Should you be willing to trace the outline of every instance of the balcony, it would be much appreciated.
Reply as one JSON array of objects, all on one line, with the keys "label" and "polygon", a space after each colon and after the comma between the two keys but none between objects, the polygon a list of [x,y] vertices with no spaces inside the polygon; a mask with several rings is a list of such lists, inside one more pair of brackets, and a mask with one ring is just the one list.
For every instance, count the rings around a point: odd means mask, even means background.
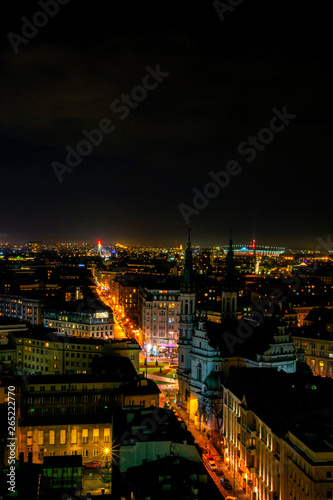
[{"label": "balcony", "polygon": [[255,428],[254,430],[249,427],[247,427],[247,429],[246,429],[248,434],[252,437],[256,437],[257,434]]},{"label": "balcony", "polygon": [[249,446],[245,448],[247,449],[247,450],[250,455],[256,455],[256,448],[252,446]]}]

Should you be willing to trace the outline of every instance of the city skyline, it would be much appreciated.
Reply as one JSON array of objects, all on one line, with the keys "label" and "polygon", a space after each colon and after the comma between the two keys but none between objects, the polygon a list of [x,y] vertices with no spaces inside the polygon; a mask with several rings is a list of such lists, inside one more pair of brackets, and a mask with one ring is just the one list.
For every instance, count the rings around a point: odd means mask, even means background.
[{"label": "city skyline", "polygon": [[[159,7],[143,6],[130,7],[113,6],[111,16],[106,14],[104,1],[94,10],[81,5],[79,10],[74,2],[58,2],[51,16],[42,0],[38,2],[16,2],[3,21],[0,57],[3,69],[2,75],[0,157],[3,172],[2,209],[0,225],[1,240],[18,241],[120,241],[130,244],[172,245],[186,242],[187,225],[191,225],[194,244],[216,247],[227,240],[232,226],[235,241],[246,242],[255,239],[265,244],[315,248],[319,238],[325,241],[330,234],[330,136],[330,114],[327,109],[330,98],[329,50],[324,31],[313,40],[293,27],[293,20],[306,21],[306,13],[288,11],[289,27],[279,6],[257,7],[241,2],[223,14],[215,2],[190,7],[168,4],[161,17]],[[265,16],[272,29],[267,33],[252,35],[261,25],[260,14]]]},{"label": "city skyline", "polygon": [[[101,241],[101,248],[118,248],[126,250],[137,250],[141,249],[164,250],[179,249],[185,252],[187,240],[185,237],[183,241],[175,241],[174,244],[164,244],[160,243],[152,244],[148,242],[130,243],[126,241],[121,242],[108,240],[80,241],[70,240],[72,241],[40,240],[12,241],[5,240],[3,236],[0,240],[0,248],[6,248],[10,249],[15,248],[23,250],[25,247],[28,252],[30,243],[36,243],[40,245],[42,249],[55,249],[52,247],[72,246],[74,247],[85,246],[98,249],[98,242]],[[267,241],[261,242],[254,240],[249,241],[231,239],[234,248],[239,251],[242,249],[251,253],[255,247],[261,251],[265,249],[279,249],[279,251],[303,251],[325,253],[329,253],[333,251],[331,238],[330,234],[325,240],[319,237],[316,240],[314,245],[310,247],[281,245],[271,244]],[[208,249],[215,250],[222,249],[227,250],[229,246],[230,236],[224,240],[220,239],[217,244],[209,245],[204,242],[199,242],[195,239],[191,238],[191,246],[194,251]]]}]

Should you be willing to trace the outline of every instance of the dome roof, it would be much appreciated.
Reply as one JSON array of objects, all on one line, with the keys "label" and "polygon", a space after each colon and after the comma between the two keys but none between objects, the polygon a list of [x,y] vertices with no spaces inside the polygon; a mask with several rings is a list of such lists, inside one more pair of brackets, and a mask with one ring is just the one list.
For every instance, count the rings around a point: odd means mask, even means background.
[{"label": "dome roof", "polygon": [[204,382],[207,388],[207,391],[220,391],[224,381],[224,376],[223,372],[219,371],[212,371],[206,378]]}]

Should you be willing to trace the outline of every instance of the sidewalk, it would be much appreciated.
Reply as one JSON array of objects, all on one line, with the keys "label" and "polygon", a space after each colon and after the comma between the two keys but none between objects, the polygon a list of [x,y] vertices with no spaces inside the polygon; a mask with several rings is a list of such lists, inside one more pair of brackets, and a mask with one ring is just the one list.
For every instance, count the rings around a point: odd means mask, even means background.
[{"label": "sidewalk", "polygon": [[225,490],[221,484],[221,474],[216,473],[210,469],[206,456],[208,455],[212,455],[218,467],[219,471],[223,471],[224,476],[228,479],[233,487],[234,483],[234,478],[232,473],[223,461],[221,455],[214,447],[210,439],[207,438],[206,433],[202,432],[195,428],[193,421],[190,420],[186,411],[181,408],[179,408],[170,395],[169,399],[172,406],[179,414],[185,423],[188,429],[194,437],[196,443],[199,445],[203,452],[202,457],[203,463],[212,478],[224,497],[231,495],[235,496],[241,500],[250,500],[242,488],[239,482],[235,479],[235,490]]}]

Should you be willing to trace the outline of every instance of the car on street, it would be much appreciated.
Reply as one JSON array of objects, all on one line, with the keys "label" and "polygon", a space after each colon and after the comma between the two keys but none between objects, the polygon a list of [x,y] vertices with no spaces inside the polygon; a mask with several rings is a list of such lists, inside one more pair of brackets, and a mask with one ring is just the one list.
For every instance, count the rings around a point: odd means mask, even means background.
[{"label": "car on street", "polygon": [[234,496],[228,496],[224,499],[227,500],[238,500],[238,498]]},{"label": "car on street", "polygon": [[231,490],[232,488],[232,486],[229,480],[225,478],[222,478],[221,481],[222,486],[227,490]]},{"label": "car on street", "polygon": [[91,461],[84,464],[85,469],[86,468],[97,468],[101,467],[101,462],[99,461]]},{"label": "car on street", "polygon": [[215,461],[212,456],[208,456],[207,459],[209,465],[212,471],[213,470],[217,470],[217,466]]}]

